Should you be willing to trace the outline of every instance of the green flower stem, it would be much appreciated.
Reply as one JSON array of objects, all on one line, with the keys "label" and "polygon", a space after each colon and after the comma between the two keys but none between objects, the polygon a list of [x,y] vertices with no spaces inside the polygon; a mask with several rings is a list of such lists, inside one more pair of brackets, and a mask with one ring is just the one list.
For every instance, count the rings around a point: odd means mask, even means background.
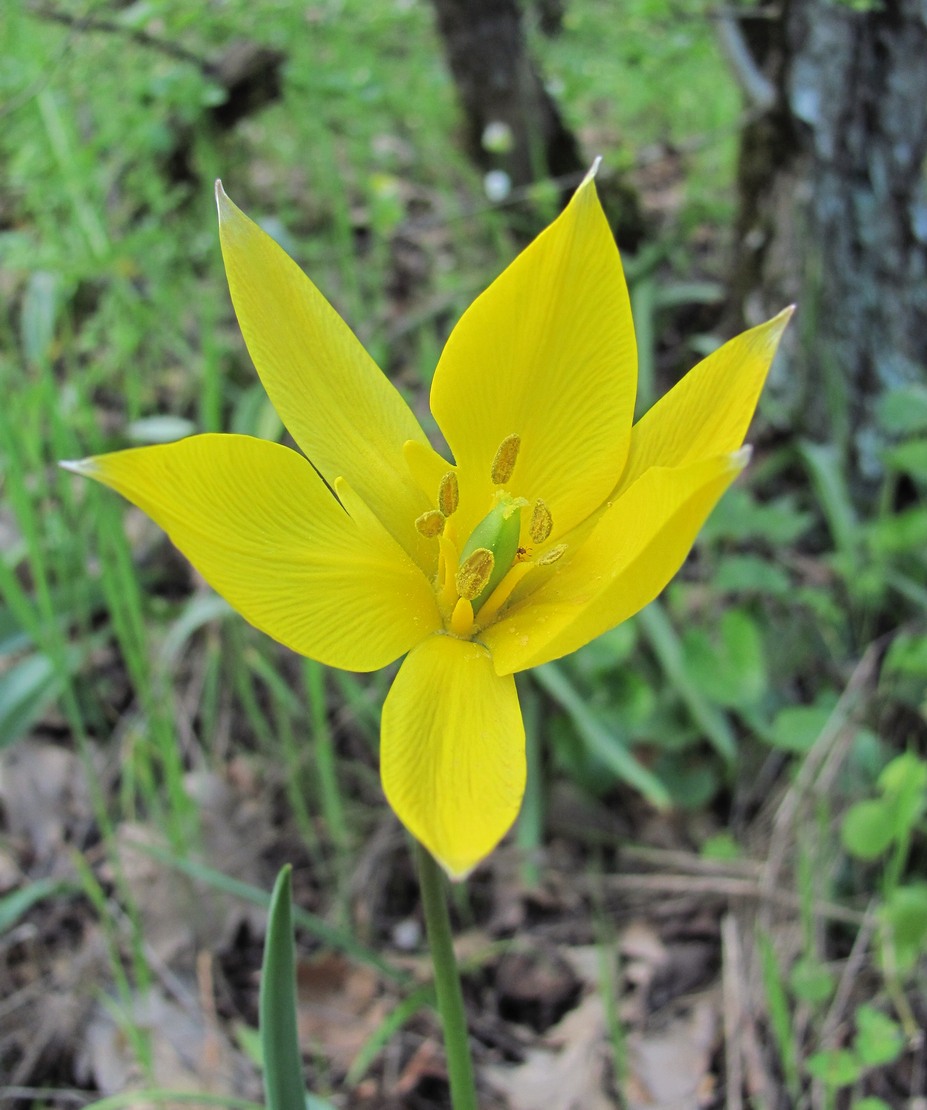
[{"label": "green flower stem", "polygon": [[443,887],[444,877],[439,866],[427,850],[416,841],[415,848],[428,939],[434,971],[437,1000],[443,1028],[453,1110],[478,1110],[475,1086],[460,979],[453,948],[449,916]]}]

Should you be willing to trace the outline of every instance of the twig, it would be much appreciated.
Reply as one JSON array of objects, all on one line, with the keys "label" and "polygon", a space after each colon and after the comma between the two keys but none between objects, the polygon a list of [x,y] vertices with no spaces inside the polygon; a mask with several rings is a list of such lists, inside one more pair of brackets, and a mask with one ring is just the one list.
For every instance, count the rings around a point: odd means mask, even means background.
[{"label": "twig", "polygon": [[845,1011],[849,999],[857,980],[857,975],[867,956],[870,941],[876,922],[876,904],[873,900],[868,907],[863,921],[858,931],[843,970],[840,981],[822,1025],[819,1040],[820,1046],[825,1049],[832,1047],[832,1040]]},{"label": "twig", "polygon": [[742,1028],[745,1017],[742,990],[743,974],[740,943],[736,918],[733,914],[727,913],[721,924],[723,1013],[725,1045],[726,1095],[725,1103],[726,1110],[742,1110],[743,1068],[742,1047]]},{"label": "twig", "polygon": [[[763,871],[762,886],[764,902],[772,901],[791,839],[791,832],[800,807],[809,793],[815,788],[823,767],[827,772],[827,781],[831,781],[852,740],[852,732],[845,727],[856,709],[863,690],[875,676],[887,642],[894,632],[871,643],[854,669],[846,686],[827,722],[806,756],[794,782],[780,802],[774,816],[769,850]],[[770,922],[766,921],[763,927],[768,928]],[[863,919],[860,915],[856,915],[858,921]]]},{"label": "twig", "polygon": [[[766,891],[760,880],[732,876],[720,877],[695,876],[683,874],[623,874],[603,877],[597,880],[608,890],[624,893],[682,894],[691,895],[715,895],[719,897],[755,899],[774,902],[793,911],[801,908],[801,900],[798,895],[781,890]],[[832,902],[819,901],[814,904],[813,911],[817,916],[857,927],[864,921],[864,914]]]},{"label": "twig", "polygon": [[189,63],[197,67],[206,75],[212,75],[214,65],[206,59],[176,44],[153,35],[143,30],[127,27],[118,21],[98,18],[94,16],[76,16],[48,4],[30,4],[27,11],[38,18],[68,26],[79,32],[99,32],[119,34],[146,48],[155,50],[175,59]]}]

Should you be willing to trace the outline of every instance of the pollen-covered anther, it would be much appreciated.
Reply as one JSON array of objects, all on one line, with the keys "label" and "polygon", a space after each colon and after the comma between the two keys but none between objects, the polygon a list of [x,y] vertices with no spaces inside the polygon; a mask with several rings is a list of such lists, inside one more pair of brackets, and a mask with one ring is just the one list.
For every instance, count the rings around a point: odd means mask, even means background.
[{"label": "pollen-covered anther", "polygon": [[438,506],[441,513],[446,517],[451,516],[457,509],[459,502],[459,490],[457,476],[453,471],[448,471],[441,479],[438,496]]},{"label": "pollen-covered anther", "polygon": [[440,535],[444,527],[445,515],[439,510],[429,510],[419,516],[415,521],[415,525],[420,534],[428,538],[433,538]]},{"label": "pollen-covered anther", "polygon": [[563,555],[567,549],[567,544],[560,544],[553,547],[538,557],[535,561],[535,566],[545,566],[550,565],[558,561]]},{"label": "pollen-covered anther", "polygon": [[529,528],[530,535],[534,543],[539,544],[547,540],[551,533],[553,526],[552,514],[545,502],[539,499],[535,503]]},{"label": "pollen-covered anther", "polygon": [[487,548],[477,548],[465,559],[456,572],[456,588],[459,596],[470,601],[478,597],[486,586],[492,574],[495,560],[492,552]]},{"label": "pollen-covered anther", "polygon": [[499,446],[492,463],[491,472],[491,479],[494,485],[503,485],[510,480],[515,467],[520,447],[521,439],[519,435],[513,434],[506,437]]}]

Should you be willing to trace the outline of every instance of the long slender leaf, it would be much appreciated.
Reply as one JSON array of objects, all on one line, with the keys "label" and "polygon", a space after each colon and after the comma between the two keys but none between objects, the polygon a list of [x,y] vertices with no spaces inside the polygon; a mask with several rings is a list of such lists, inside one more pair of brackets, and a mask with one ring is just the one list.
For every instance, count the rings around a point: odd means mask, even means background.
[{"label": "long slender leaf", "polygon": [[665,675],[688,710],[692,718],[721,757],[730,765],[736,756],[736,745],[733,733],[725,715],[708,700],[686,672],[681,642],[677,633],[660,602],[655,600],[637,615],[638,624],[660,663]]},{"label": "long slender leaf", "polygon": [[547,663],[532,672],[535,679],[568,713],[577,731],[593,753],[618,777],[641,792],[651,804],[663,810],[672,804],[669,792],[660,779],[641,764],[614,733],[600,722],[590,710],[580,694],[569,680],[563,669],[554,663]]},{"label": "long slender leaf", "polygon": [[265,1091],[268,1110],[305,1110],[306,1096],[297,1032],[295,970],[295,954],[291,902],[291,866],[287,865],[279,873],[271,899],[262,970],[259,1008]]},{"label": "long slender leaf", "polygon": [[41,900],[61,894],[73,894],[81,889],[78,884],[65,880],[47,878],[34,881],[0,898],[0,935],[13,926],[34,905]]}]

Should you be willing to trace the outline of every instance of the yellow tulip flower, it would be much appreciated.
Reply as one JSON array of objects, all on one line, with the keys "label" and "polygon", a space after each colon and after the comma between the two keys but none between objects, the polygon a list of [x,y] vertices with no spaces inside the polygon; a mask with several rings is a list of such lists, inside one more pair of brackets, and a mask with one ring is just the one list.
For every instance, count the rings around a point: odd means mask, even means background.
[{"label": "yellow tulip flower", "polygon": [[213,587],[252,624],[295,651],[334,667],[368,672],[406,655],[382,709],[381,770],[385,795],[401,821],[455,879],[464,876],[498,844],[518,814],[525,782],[525,741],[513,674],[570,653],[637,612],[655,597],[679,569],[708,513],[748,460],[742,443],[789,311],[736,337],[706,359],[632,427],[638,366],[626,279],[590,173],[560,216],[477,298],[454,328],[434,373],[430,407],[455,461],[434,450],[409,407],[328,302],[283,250],[217,189],[221,242],[231,295],[246,343],[264,387],[300,451],[244,435],[200,434],[175,443],[120,451],[64,465],[118,491],[158,523]]}]

